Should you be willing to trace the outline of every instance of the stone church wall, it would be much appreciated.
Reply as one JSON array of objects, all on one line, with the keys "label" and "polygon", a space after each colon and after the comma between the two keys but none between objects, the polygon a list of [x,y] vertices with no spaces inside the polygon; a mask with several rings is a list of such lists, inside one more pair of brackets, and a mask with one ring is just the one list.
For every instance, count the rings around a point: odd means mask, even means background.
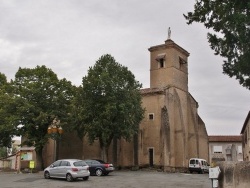
[{"label": "stone church wall", "polygon": [[[154,156],[153,161],[154,165],[160,166],[161,164],[160,163],[162,155],[162,143],[160,139],[161,123],[161,109],[163,108],[165,95],[161,94],[156,94],[152,95],[148,95],[143,97],[143,107],[146,107],[145,117],[144,118],[140,125],[139,144],[139,164],[143,166],[148,165],[149,163],[149,149],[153,149],[153,154]],[[153,115],[153,119],[149,119],[149,115]]]},{"label": "stone church wall", "polygon": [[209,163],[209,149],[208,136],[207,131],[205,125],[205,124],[200,117],[198,117],[199,131],[198,133],[199,137],[199,157],[204,159],[208,161]]}]

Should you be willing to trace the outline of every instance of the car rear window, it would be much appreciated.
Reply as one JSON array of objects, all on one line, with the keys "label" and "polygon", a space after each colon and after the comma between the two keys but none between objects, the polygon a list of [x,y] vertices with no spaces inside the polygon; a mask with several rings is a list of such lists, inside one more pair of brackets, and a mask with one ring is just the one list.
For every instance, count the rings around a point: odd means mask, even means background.
[{"label": "car rear window", "polygon": [[96,160],[98,163],[104,164],[107,163],[101,160]]},{"label": "car rear window", "polygon": [[75,167],[76,166],[86,166],[87,164],[83,161],[78,161],[73,163]]}]

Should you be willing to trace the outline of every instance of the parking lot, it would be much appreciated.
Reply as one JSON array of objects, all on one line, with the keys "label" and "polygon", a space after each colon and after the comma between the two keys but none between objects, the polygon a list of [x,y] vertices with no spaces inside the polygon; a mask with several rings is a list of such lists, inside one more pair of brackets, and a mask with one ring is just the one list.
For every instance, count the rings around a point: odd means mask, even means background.
[{"label": "parking lot", "polygon": [[54,179],[44,179],[42,172],[30,174],[0,173],[0,188],[26,188],[28,187],[41,188],[99,188],[107,187],[114,188],[167,188],[171,187],[176,188],[212,188],[211,182],[208,178],[208,174],[196,174],[174,173],[169,173],[153,171],[115,171],[109,175],[100,177],[91,176],[88,181],[79,180],[72,182],[67,182],[66,180]]}]

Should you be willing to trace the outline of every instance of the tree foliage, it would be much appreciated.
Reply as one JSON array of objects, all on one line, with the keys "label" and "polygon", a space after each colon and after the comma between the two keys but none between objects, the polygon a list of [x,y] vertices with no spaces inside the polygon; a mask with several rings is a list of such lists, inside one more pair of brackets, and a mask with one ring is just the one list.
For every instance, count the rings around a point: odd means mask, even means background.
[{"label": "tree foliage", "polygon": [[15,108],[13,108],[13,113],[15,113],[18,118],[18,121],[16,125],[22,125],[18,132],[26,139],[25,144],[31,146],[35,146],[37,153],[41,157],[42,153],[42,149],[48,140],[47,129],[49,125],[53,122],[54,118],[58,118],[61,122],[61,125],[64,126],[69,121],[68,117],[69,117],[71,101],[74,96],[74,89],[70,82],[65,79],[59,80],[54,72],[44,66],[38,66],[34,69],[26,68],[19,68],[19,69],[15,76],[15,80],[11,83],[14,87],[15,91]]},{"label": "tree foliage", "polygon": [[135,79],[134,75],[125,67],[116,62],[112,56],[107,54],[102,56],[96,63],[95,65],[88,70],[88,76],[83,77],[82,84],[83,85],[78,96],[79,109],[79,116],[83,123],[80,130],[86,132],[91,143],[98,139],[102,150],[102,156],[105,161],[106,155],[106,151],[110,144],[113,138],[119,139],[123,138],[127,140],[131,140],[134,134],[137,133],[139,124],[143,117],[144,111],[141,106],[141,97],[140,92],[141,84],[137,81]]},{"label": "tree foliage", "polygon": [[3,158],[7,157],[7,148],[5,147],[0,147],[0,159]]},{"label": "tree foliage", "polygon": [[188,14],[184,16],[188,22],[186,23],[190,24],[194,22],[198,22],[203,23],[206,28],[212,29],[216,32],[212,33],[208,33],[208,40],[210,44],[210,47],[214,50],[216,55],[219,55],[227,59],[224,61],[223,68],[223,73],[236,78],[240,84],[250,90],[250,22],[250,0],[196,0],[193,12],[188,12]]},{"label": "tree foliage", "polygon": [[13,100],[13,95],[11,92],[11,88],[10,83],[8,83],[5,75],[1,73],[0,74],[0,147],[6,147],[10,148],[12,143],[12,140],[13,136],[17,134],[16,132],[15,123],[15,115],[14,115],[12,110],[14,101]]}]

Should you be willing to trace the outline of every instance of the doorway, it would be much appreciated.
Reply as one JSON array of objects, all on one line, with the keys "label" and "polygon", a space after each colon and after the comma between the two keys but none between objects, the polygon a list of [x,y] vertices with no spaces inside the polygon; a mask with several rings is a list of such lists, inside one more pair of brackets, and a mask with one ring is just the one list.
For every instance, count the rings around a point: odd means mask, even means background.
[{"label": "doorway", "polygon": [[149,148],[149,165],[150,167],[154,166],[153,160],[154,150],[153,148]]}]

